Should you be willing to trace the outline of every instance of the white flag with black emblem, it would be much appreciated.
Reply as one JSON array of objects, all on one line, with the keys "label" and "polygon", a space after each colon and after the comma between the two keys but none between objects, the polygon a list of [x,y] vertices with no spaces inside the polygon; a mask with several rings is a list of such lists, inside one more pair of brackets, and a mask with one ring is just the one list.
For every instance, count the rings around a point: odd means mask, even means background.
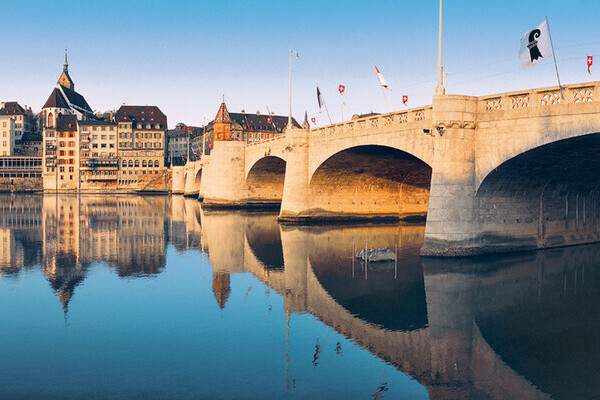
[{"label": "white flag with black emblem", "polygon": [[527,32],[520,38],[520,46],[519,57],[523,68],[525,69],[535,65],[552,57],[553,53],[547,22],[545,19],[541,24]]}]

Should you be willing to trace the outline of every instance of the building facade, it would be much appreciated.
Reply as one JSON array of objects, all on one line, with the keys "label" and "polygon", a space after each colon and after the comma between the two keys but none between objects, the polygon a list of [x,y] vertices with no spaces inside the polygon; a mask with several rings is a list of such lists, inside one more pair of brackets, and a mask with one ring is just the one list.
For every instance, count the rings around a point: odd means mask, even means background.
[{"label": "building facade", "polygon": [[79,174],[80,190],[108,189],[116,189],[117,185],[119,168],[118,155],[117,124],[110,120],[106,121],[88,120],[78,121],[80,158],[79,167]]},{"label": "building facade", "polygon": [[167,118],[157,106],[136,106],[124,105],[115,113],[115,120],[117,124],[118,138],[118,153],[120,169],[118,181],[121,187],[137,187],[141,184],[149,184],[167,172],[165,165],[165,133],[167,129]]},{"label": "building facade", "polygon": [[12,116],[0,115],[0,155],[5,156],[12,156],[14,152],[15,138],[15,121]]}]

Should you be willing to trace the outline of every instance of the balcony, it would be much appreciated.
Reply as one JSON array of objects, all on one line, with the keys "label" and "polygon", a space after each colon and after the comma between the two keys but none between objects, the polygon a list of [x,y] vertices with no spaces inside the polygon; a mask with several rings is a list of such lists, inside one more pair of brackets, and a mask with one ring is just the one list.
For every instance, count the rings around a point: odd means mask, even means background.
[{"label": "balcony", "polygon": [[118,170],[118,158],[91,158],[93,159],[80,160],[80,166],[81,170]]}]

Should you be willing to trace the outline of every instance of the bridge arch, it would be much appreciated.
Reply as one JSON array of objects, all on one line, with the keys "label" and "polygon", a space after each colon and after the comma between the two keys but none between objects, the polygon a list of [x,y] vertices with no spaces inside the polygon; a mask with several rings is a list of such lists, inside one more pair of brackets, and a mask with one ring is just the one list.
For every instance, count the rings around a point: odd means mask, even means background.
[{"label": "bridge arch", "polygon": [[477,191],[480,224],[484,233],[495,231],[498,225],[502,225],[506,236],[519,240],[523,246],[549,247],[595,241],[600,237],[597,232],[600,203],[598,193],[600,186],[600,160],[597,156],[600,152],[600,133],[596,133],[548,143],[524,152],[504,162],[487,175],[480,185]]},{"label": "bridge arch", "polygon": [[397,134],[389,133],[374,135],[354,136],[352,140],[348,140],[319,143],[319,139],[311,141],[311,152],[309,162],[309,179],[311,179],[315,172],[322,164],[333,156],[343,151],[358,147],[373,146],[395,149],[399,151],[410,155],[420,160],[431,167],[433,164],[433,156],[434,154],[433,141],[430,136],[426,135],[420,130],[411,130],[407,132],[402,131]]},{"label": "bridge arch", "polygon": [[426,162],[406,152],[393,147],[374,145],[348,147],[336,153],[323,162],[309,177],[309,195],[313,212],[326,218],[333,216],[367,218],[424,218],[427,213],[432,169]]},{"label": "bridge arch", "polygon": [[257,160],[249,169],[246,176],[246,184],[248,193],[248,197],[247,201],[251,204],[253,203],[265,205],[280,205],[282,201],[286,167],[286,161],[280,157],[267,155]]}]

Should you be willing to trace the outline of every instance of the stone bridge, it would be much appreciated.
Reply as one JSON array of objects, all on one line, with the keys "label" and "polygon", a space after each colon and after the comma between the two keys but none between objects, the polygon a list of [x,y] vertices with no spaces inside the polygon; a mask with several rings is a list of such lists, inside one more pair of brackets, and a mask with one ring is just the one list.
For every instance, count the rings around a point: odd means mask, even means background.
[{"label": "stone bridge", "polygon": [[186,166],[185,194],[199,192],[207,208],[224,208],[280,206],[280,222],[305,224],[324,221],[413,219],[426,218],[426,234],[421,254],[433,256],[458,256],[562,246],[596,241],[600,238],[597,227],[600,147],[600,82],[564,86],[564,98],[557,87],[552,87],[480,97],[457,95],[435,95],[432,105],[360,119],[309,130],[291,129],[276,139],[252,145],[237,141],[215,141],[210,164],[198,183],[199,166]]},{"label": "stone bridge", "polygon": [[187,162],[185,166],[175,166],[171,168],[173,176],[172,191],[173,194],[182,194],[185,196],[192,197],[203,198],[203,193],[201,190],[202,174],[204,167],[208,165],[210,156],[206,156],[199,160]]}]

